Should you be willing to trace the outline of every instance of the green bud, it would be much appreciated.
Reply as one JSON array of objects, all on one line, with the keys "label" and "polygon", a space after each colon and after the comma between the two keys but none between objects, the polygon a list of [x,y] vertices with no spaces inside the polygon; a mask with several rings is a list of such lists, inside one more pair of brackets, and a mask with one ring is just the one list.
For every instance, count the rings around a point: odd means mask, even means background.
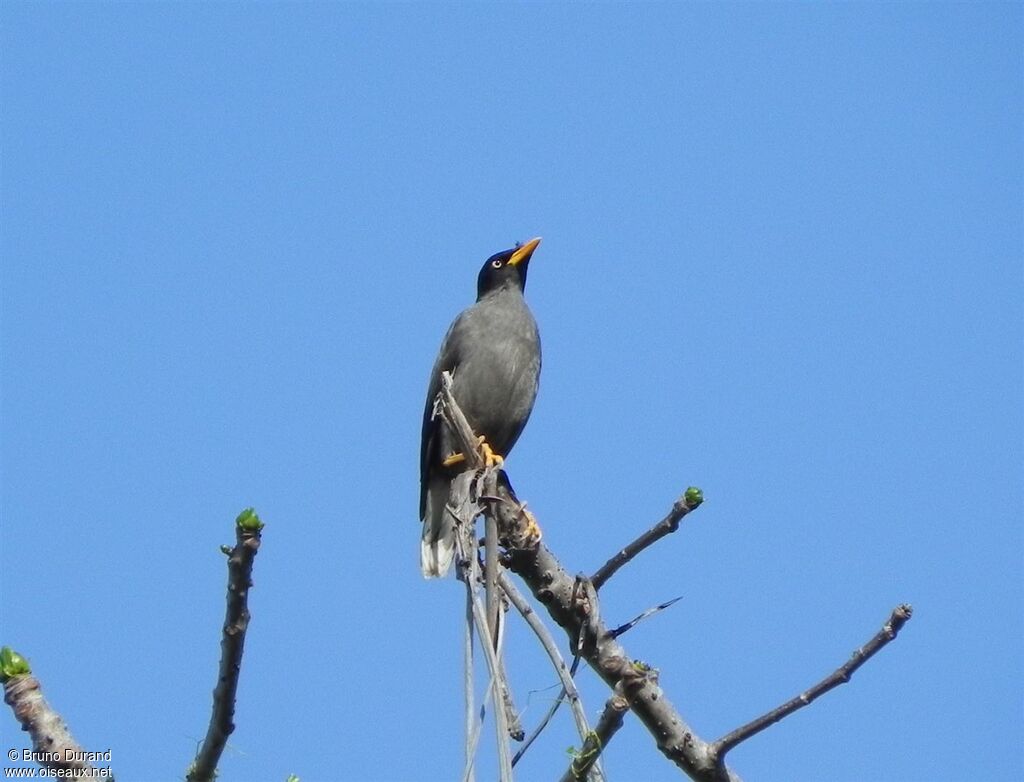
[{"label": "green bud", "polygon": [[684,494],[684,499],[688,507],[694,508],[700,505],[704,500],[703,494],[700,488],[691,486],[687,488]]},{"label": "green bud", "polygon": [[260,531],[264,526],[258,515],[253,508],[247,508],[240,513],[236,520],[236,525],[245,530],[252,531]]},{"label": "green bud", "polygon": [[9,647],[5,646],[0,649],[0,678],[4,682],[15,676],[32,673],[27,660],[19,654]]}]

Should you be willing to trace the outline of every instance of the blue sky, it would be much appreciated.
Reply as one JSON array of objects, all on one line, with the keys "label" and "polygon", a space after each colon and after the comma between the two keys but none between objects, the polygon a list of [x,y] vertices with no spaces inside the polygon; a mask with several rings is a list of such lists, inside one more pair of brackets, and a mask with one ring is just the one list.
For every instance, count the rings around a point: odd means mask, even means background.
[{"label": "blue sky", "polygon": [[[1022,777],[1022,711],[1022,12],[1020,4],[320,5],[5,3],[2,13],[2,332],[0,641],[28,655],[50,698],[89,749],[111,749],[122,779],[180,779],[205,730],[218,657],[226,571],[219,551],[239,510],[253,504],[268,524],[257,563],[237,720],[220,780],[454,780],[461,764],[460,585],[422,581],[418,569],[418,432],[428,372],[448,321],[474,298],[476,272],[487,255],[539,234],[527,295],[541,328],[545,363],[535,415],[506,466],[569,570],[590,571],[661,516],[688,484],[703,487],[708,502],[676,533],[617,576],[603,592],[603,613],[614,624],[678,594],[683,600],[623,638],[630,653],[660,669],[662,686],[700,735],[711,740],[796,694],[844,662],[902,600],[917,611],[903,635],[839,690],[732,752],[730,763],[750,780],[1010,780]],[[544,712],[554,679],[523,627],[513,626],[507,655],[529,726]],[[612,781],[679,779],[630,719],[605,758]],[[521,765],[521,780],[549,779],[562,770],[574,730],[564,713]],[[586,670],[580,678],[587,711],[598,713],[605,690]],[[26,744],[11,715],[0,720],[4,749]]]}]

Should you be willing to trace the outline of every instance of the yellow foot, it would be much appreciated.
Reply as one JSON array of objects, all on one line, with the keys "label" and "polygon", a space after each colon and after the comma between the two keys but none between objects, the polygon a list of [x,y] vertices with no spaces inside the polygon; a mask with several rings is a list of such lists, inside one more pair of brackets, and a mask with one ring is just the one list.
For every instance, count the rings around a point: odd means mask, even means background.
[{"label": "yellow foot", "polygon": [[[485,437],[481,436],[478,439],[478,443],[483,455],[486,467],[499,466],[503,466],[504,460],[502,456],[494,452],[490,445],[486,441]],[[465,455],[460,452],[446,457],[442,462],[442,466],[446,467],[450,467],[465,461]]]}]

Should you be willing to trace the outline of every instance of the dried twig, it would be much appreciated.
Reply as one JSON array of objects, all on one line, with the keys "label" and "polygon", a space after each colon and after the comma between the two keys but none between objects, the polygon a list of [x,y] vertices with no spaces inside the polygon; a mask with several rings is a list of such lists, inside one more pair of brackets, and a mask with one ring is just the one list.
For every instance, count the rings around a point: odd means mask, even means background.
[{"label": "dried twig", "polygon": [[[491,690],[496,694],[501,692],[501,687],[506,685],[498,683],[504,672],[498,661],[499,648],[494,648],[489,641],[487,620],[485,606],[476,594],[476,572],[471,572],[469,582],[473,591],[472,607],[478,633],[481,638],[488,639],[482,646],[490,675]],[[497,705],[495,711],[496,734],[499,763],[499,779],[503,782],[512,782],[511,759],[508,744],[508,726],[505,710]],[[476,561],[474,556],[471,560],[475,570]],[[500,698],[497,694],[494,698],[496,703]]]},{"label": "dried twig", "polygon": [[[500,469],[486,468],[479,442],[463,412],[454,399],[451,374],[445,371],[442,375],[442,386],[435,401],[435,414],[440,416],[460,443],[465,443],[462,450],[467,469],[454,480],[449,501],[449,511],[455,518],[457,527],[461,526],[471,538],[473,519],[483,511],[473,500],[494,490]],[[493,649],[497,644],[499,607],[499,591],[497,587],[497,575],[501,569],[497,561],[498,548],[496,527],[485,516],[485,535],[489,544],[485,546],[485,566],[486,626],[478,629],[480,639],[490,639]],[[497,687],[504,714],[496,720],[503,736],[497,740],[507,749],[504,735],[522,741],[523,733],[500,655],[497,656]],[[467,543],[464,557],[474,556]],[[480,574],[474,558],[474,573]]]},{"label": "dried twig", "polygon": [[474,667],[473,650],[474,642],[472,600],[471,590],[467,589],[466,594],[464,642],[464,687],[465,709],[465,765],[463,778],[464,782],[475,782],[473,770],[475,754],[475,743],[472,738],[476,726],[474,688]]},{"label": "dried twig", "polygon": [[895,639],[898,633],[912,616],[912,607],[907,604],[901,604],[894,609],[885,625],[871,640],[854,652],[850,660],[827,677],[800,695],[773,710],[728,734],[712,744],[711,753],[717,757],[719,764],[723,761],[726,753],[739,744],[796,711],[808,705],[825,693],[838,686],[849,681],[856,670],[891,641]]},{"label": "dried twig", "polygon": [[[560,686],[558,695],[531,734],[527,736],[522,745],[513,757],[513,767],[517,763],[550,722],[567,696],[567,691],[564,686]],[[574,679],[581,658],[575,655],[568,671],[569,677]]]},{"label": "dried twig", "polygon": [[608,560],[590,579],[595,589],[599,589],[624,565],[630,561],[638,554],[665,536],[676,531],[683,517],[696,508],[703,502],[702,490],[691,486],[674,504],[669,513],[660,521]]},{"label": "dried twig", "polygon": [[[590,732],[589,726],[582,703],[571,674],[564,661],[551,634],[523,595],[505,573],[500,573],[499,584],[515,608],[520,612],[524,619],[537,636],[549,658],[562,684],[562,694],[558,698],[568,697],[581,740],[585,741]],[[512,761],[513,767],[523,755],[541,730],[536,730],[514,756]],[[593,778],[597,782],[604,777],[598,768]]]},{"label": "dried twig", "polygon": [[222,547],[228,555],[228,580],[226,613],[222,636],[218,682],[213,692],[213,709],[206,737],[186,776],[187,782],[210,782],[216,775],[216,768],[229,736],[235,728],[233,718],[245,638],[250,618],[247,603],[254,560],[260,544],[263,524],[253,509],[248,509],[236,518],[236,544],[234,548]]}]

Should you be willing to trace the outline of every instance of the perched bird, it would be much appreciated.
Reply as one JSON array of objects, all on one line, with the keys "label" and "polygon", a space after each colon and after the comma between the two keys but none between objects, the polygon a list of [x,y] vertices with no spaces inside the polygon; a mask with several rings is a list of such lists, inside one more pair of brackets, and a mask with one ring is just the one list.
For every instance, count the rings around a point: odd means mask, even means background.
[{"label": "perched bird", "polygon": [[492,256],[484,264],[478,275],[476,303],[461,313],[449,327],[431,373],[422,423],[420,517],[423,523],[421,543],[421,567],[424,578],[445,576],[455,555],[454,518],[446,511],[451,481],[461,460],[447,426],[433,415],[434,402],[441,385],[441,374],[447,370],[453,377],[452,392],[475,434],[483,438],[482,446],[489,463],[501,463],[519,437],[531,413],[537,393],[541,363],[541,349],[537,324],[525,301],[524,292],[529,262],[541,239],[537,238]]}]

